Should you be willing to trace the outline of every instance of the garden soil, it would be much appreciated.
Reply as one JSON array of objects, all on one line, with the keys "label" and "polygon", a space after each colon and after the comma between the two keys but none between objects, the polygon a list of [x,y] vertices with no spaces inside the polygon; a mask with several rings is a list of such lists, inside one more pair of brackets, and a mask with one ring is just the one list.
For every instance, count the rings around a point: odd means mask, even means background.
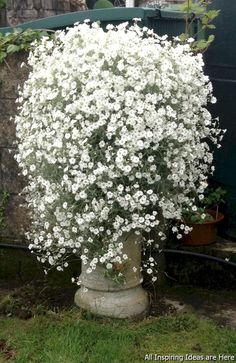
[{"label": "garden soil", "polygon": [[[224,290],[218,290],[218,291],[179,286],[159,289],[150,289],[149,294],[151,303],[151,307],[149,313],[149,317],[168,316],[174,316],[180,314],[194,313],[202,319],[209,318],[214,320],[221,327],[229,326],[236,329],[236,291]],[[63,287],[49,284],[47,280],[39,280],[18,286],[0,286],[0,314],[10,317],[17,317],[21,319],[29,319],[36,315],[56,314],[63,310],[71,310],[74,306],[74,296],[77,286],[71,284]]]}]

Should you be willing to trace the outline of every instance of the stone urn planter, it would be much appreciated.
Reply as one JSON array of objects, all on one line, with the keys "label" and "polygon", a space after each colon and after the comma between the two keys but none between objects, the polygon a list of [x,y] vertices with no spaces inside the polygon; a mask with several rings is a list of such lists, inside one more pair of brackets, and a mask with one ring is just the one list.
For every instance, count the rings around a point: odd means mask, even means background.
[{"label": "stone urn planter", "polygon": [[129,260],[127,267],[124,273],[125,277],[124,283],[117,284],[109,277],[105,277],[105,268],[98,265],[89,275],[86,271],[89,265],[82,265],[82,272],[80,276],[81,286],[75,295],[75,304],[84,309],[97,315],[116,318],[127,318],[145,314],[148,309],[149,303],[147,294],[141,285],[143,280],[140,272],[141,256],[141,238],[133,233],[131,234],[125,234],[121,237],[120,242],[123,242],[123,252],[128,255]]}]

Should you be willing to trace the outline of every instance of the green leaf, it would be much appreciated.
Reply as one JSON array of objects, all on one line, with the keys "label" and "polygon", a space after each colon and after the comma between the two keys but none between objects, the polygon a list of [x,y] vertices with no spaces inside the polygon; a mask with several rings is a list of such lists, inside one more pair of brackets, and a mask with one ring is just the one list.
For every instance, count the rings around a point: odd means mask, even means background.
[{"label": "green leaf", "polygon": [[[23,32],[24,31],[20,28],[14,28],[13,31],[14,34],[18,34]],[[11,34],[11,33],[10,32],[10,34]]]},{"label": "green leaf", "polygon": [[207,41],[209,44],[213,42],[215,38],[215,36],[213,35],[209,35],[209,36],[207,40]]},{"label": "green leaf", "polygon": [[219,14],[220,12],[220,10],[209,10],[206,15],[207,15],[207,17],[211,20],[215,19]]},{"label": "green leaf", "polygon": [[6,50],[7,53],[10,54],[14,53],[20,50],[20,47],[17,45],[12,44],[8,45],[8,46]]},{"label": "green leaf", "polygon": [[39,37],[48,36],[48,33],[45,31],[41,31],[43,32],[39,32],[38,35]]},{"label": "green leaf", "polygon": [[6,0],[0,0],[0,9],[4,8],[6,5]]},{"label": "green leaf", "polygon": [[0,51],[0,63],[6,58],[7,54],[6,52],[2,51]]},{"label": "green leaf", "polygon": [[[204,38],[204,29],[215,29],[215,25],[210,23],[220,14],[220,10],[209,9],[209,5],[213,2],[210,0],[185,0],[180,9],[185,12],[184,16],[185,24],[185,35],[181,34],[179,39],[183,42],[186,42],[189,37],[192,37],[198,40],[201,34]],[[206,39],[200,39],[191,44],[191,47],[194,52],[202,51],[206,50],[213,41],[215,36],[211,35]],[[193,25],[193,21],[197,19],[198,24],[198,28],[195,32]]]},{"label": "green leaf", "polygon": [[209,29],[215,29],[216,28],[215,25],[211,24],[207,24],[209,25],[205,26]]},{"label": "green leaf", "polygon": [[208,42],[206,40],[202,39],[201,40],[194,42],[194,49],[197,50],[201,51],[207,48],[208,46]]},{"label": "green leaf", "polygon": [[185,42],[189,37],[187,34],[183,33],[178,36],[181,42]]},{"label": "green leaf", "polygon": [[21,50],[24,50],[26,47],[24,43],[21,43],[19,46],[20,51]]}]

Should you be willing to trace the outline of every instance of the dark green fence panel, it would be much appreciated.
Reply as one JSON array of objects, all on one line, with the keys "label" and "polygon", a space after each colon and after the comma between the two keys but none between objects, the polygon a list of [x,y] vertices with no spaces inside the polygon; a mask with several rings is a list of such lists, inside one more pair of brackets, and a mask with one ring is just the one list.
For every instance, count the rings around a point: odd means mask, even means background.
[{"label": "dark green fence panel", "polygon": [[215,180],[224,184],[228,190],[229,218],[229,223],[228,234],[236,238],[236,0],[214,0],[213,5],[215,9],[221,9],[221,13],[215,21],[216,28],[215,32],[215,40],[206,53],[205,57],[206,69],[206,73],[209,75],[214,87],[214,93],[218,101],[213,110],[214,114],[219,116],[221,127],[227,129],[221,148],[215,154],[215,162],[216,170],[214,176]]},{"label": "dark green fence panel", "polygon": [[[33,29],[62,29],[72,25],[76,22],[82,22],[86,19],[90,19],[92,21],[100,21],[103,27],[109,24],[115,25],[126,21],[131,22],[133,18],[141,18],[141,25],[146,26],[155,30],[155,32],[161,35],[167,34],[170,36],[175,36],[184,31],[184,24],[183,15],[179,12],[174,12],[155,9],[147,8],[110,8],[108,9],[102,9],[68,13],[47,18],[40,19],[18,25],[19,28],[24,29],[30,28]],[[8,27],[4,28],[0,28],[1,33],[11,32],[14,28]]]},{"label": "dark green fence panel", "polygon": [[[128,8],[124,10],[124,8],[109,8],[107,9],[101,9],[84,11],[68,13],[51,17],[36,20],[18,25],[21,29],[25,29],[29,28],[34,29],[62,29],[72,25],[77,22],[82,22],[87,19],[89,19],[92,21],[100,21],[104,24],[110,23],[114,24],[126,21],[130,21],[134,18],[141,18],[145,23],[149,17],[155,16],[156,11],[154,9],[132,8]],[[9,28],[1,28],[0,31],[3,32],[12,31],[12,28],[8,27]]]}]

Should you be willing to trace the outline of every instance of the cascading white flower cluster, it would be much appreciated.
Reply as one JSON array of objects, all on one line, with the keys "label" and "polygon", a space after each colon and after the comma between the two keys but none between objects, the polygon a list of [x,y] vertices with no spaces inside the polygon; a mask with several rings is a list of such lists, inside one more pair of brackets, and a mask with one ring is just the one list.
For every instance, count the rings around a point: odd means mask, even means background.
[{"label": "cascading white flower cluster", "polygon": [[[203,62],[201,54],[193,55],[189,46],[168,41],[166,36],[159,37],[146,27],[140,28],[136,22],[130,27],[127,22],[116,26],[108,25],[105,32],[96,22],[90,25],[86,22],[63,31],[57,32],[53,40],[45,37],[35,46],[28,59],[31,70],[18,99],[19,111],[16,122],[19,151],[16,158],[28,182],[25,192],[28,205],[32,213],[32,229],[28,234],[30,245],[38,250],[42,262],[46,261],[60,269],[68,265],[65,258],[68,252],[80,254],[89,274],[100,262],[110,271],[115,265],[124,263],[128,258],[122,251],[123,246],[119,239],[123,233],[133,231],[138,234],[147,234],[159,228],[163,218],[181,220],[183,207],[189,206],[195,208],[195,196],[203,194],[208,173],[212,171],[212,154],[207,139],[217,145],[222,133],[206,108],[208,102],[215,102],[208,77],[203,74]],[[148,273],[152,273],[154,264],[152,256],[147,267]],[[188,232],[188,227],[181,225],[179,234]],[[147,238],[147,244],[151,249],[156,242]],[[160,228],[159,236],[164,239],[164,233]]]}]

